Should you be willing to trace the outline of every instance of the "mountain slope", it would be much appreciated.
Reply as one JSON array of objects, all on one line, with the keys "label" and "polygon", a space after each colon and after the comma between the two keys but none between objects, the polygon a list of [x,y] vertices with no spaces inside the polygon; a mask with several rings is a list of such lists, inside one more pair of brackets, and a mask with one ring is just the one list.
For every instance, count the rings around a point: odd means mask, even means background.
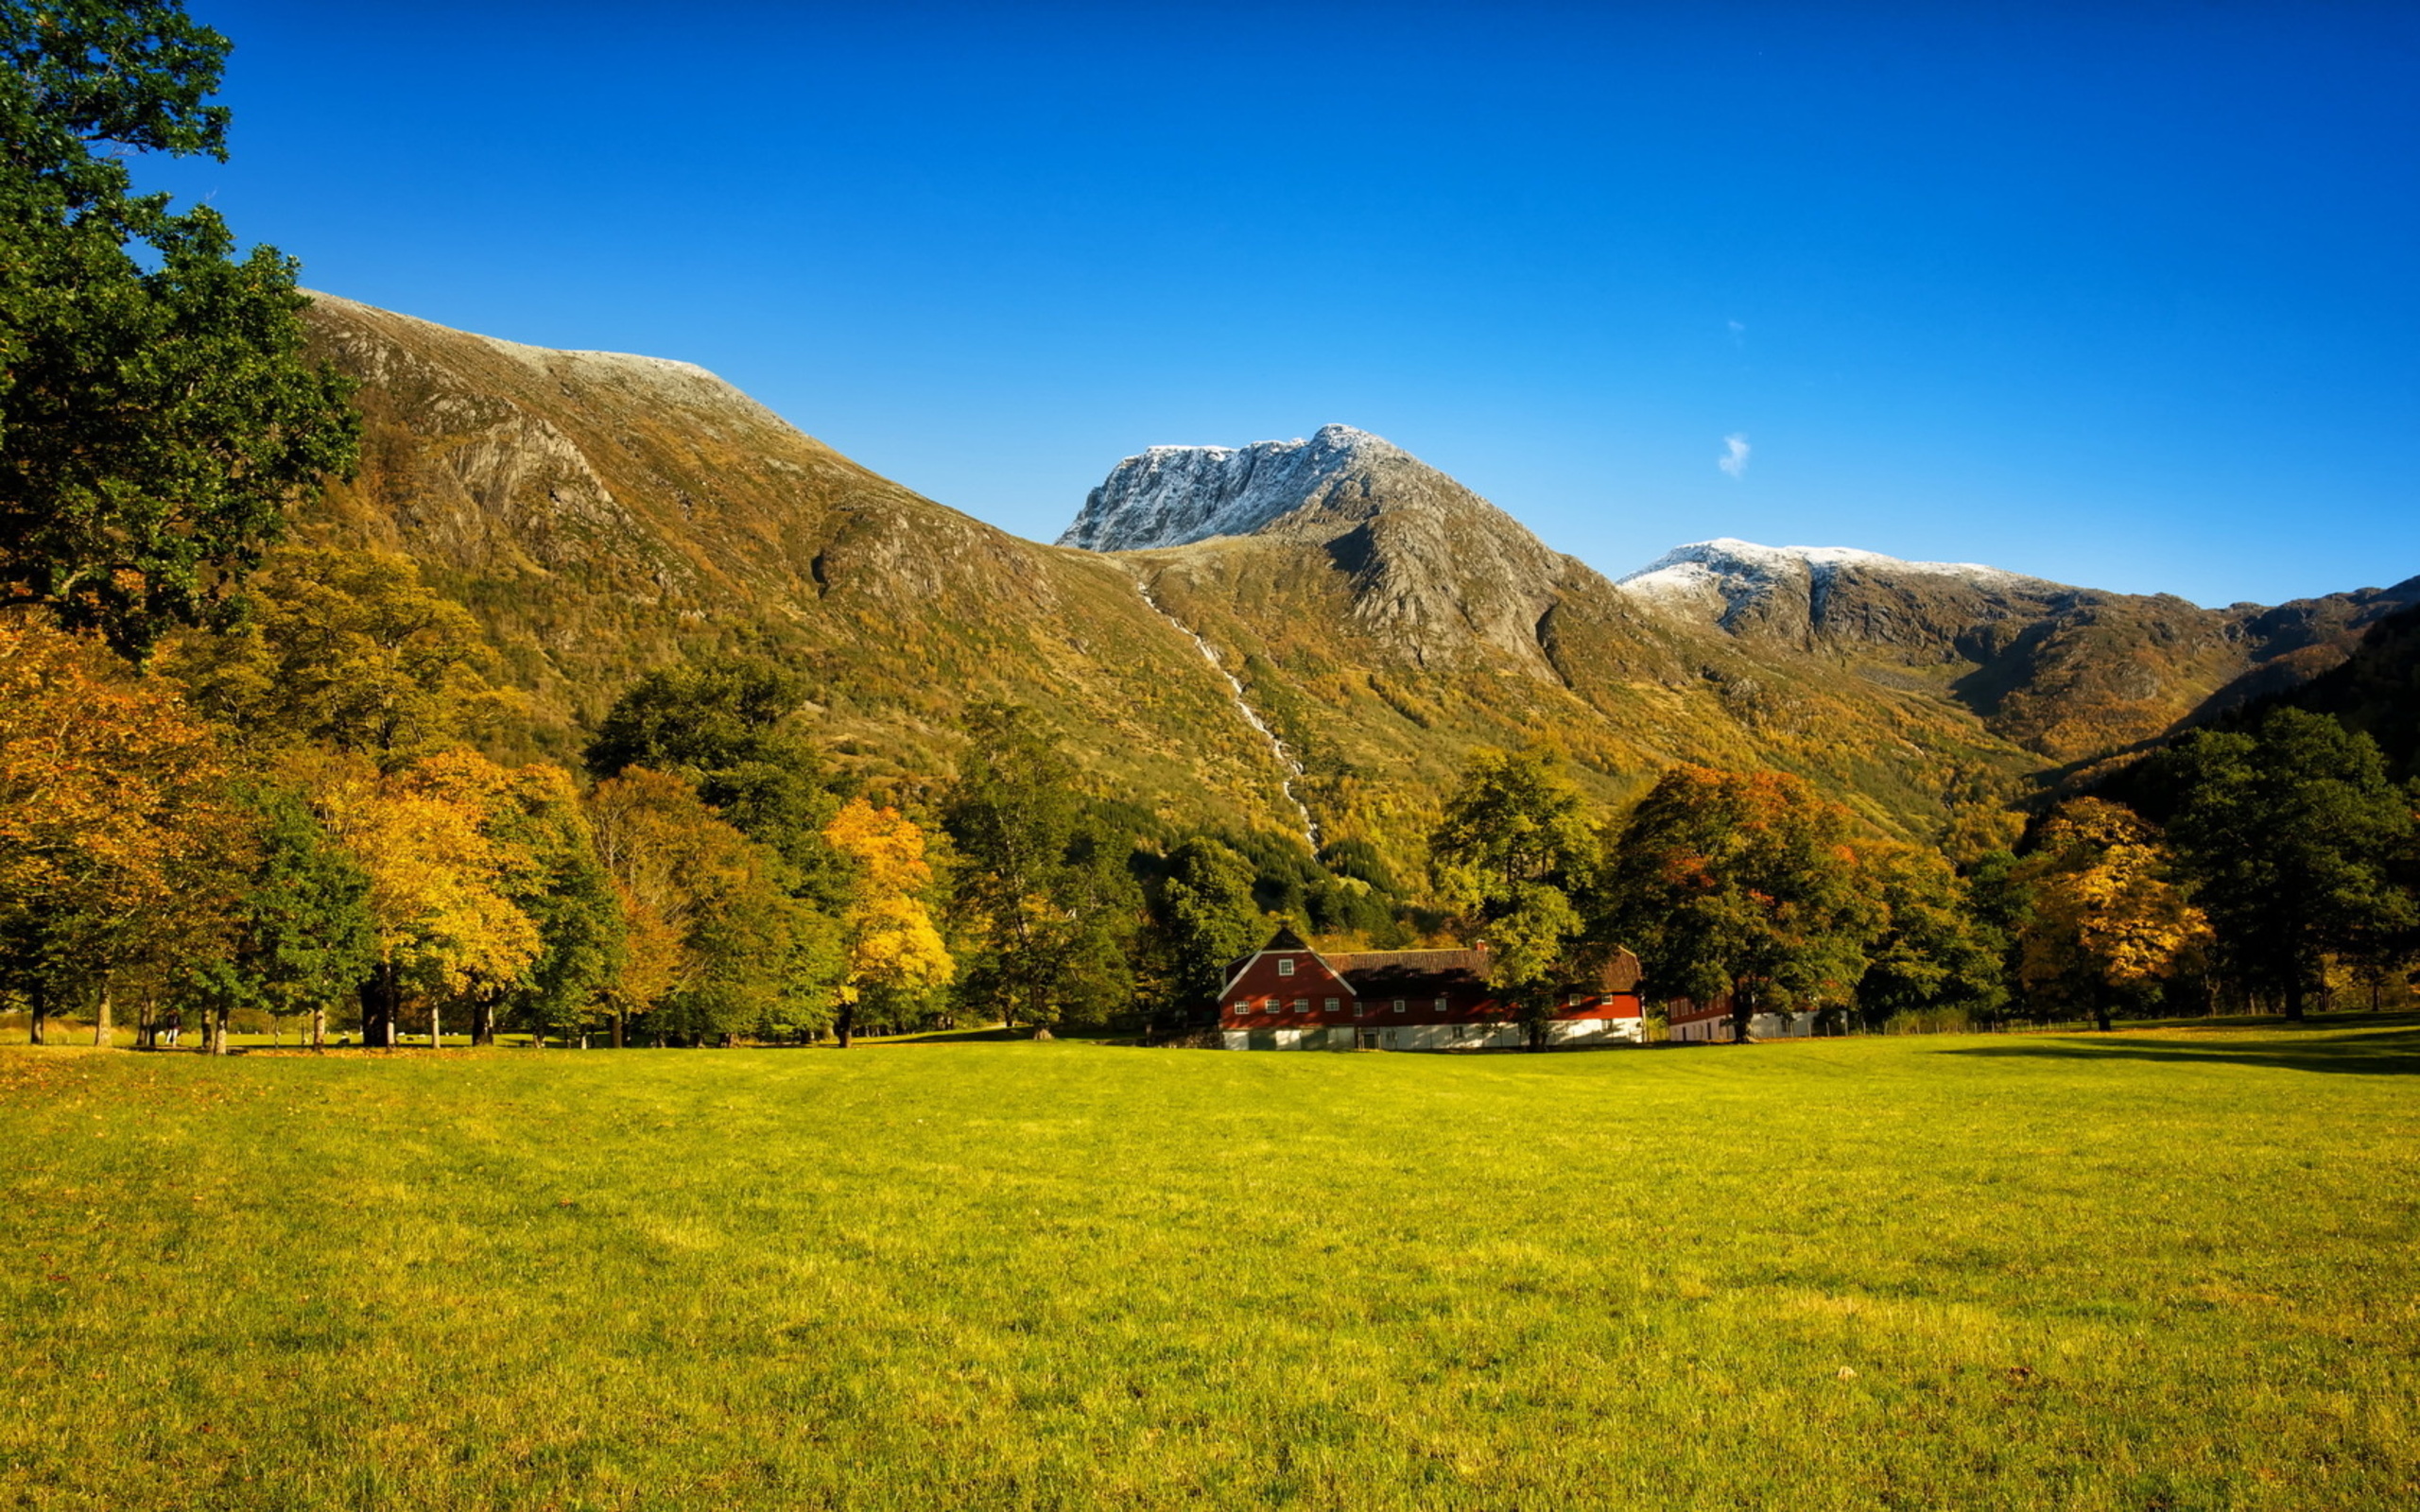
[{"label": "mountain slope", "polygon": [[800,667],[816,692],[818,724],[839,756],[874,779],[912,789],[951,770],[964,705],[987,697],[1028,702],[1061,724],[1106,789],[1142,793],[1187,821],[1270,825],[1285,807],[1266,744],[1235,718],[1222,680],[1137,594],[1130,576],[1098,557],[1024,541],[918,495],[853,463],[700,369],[640,357],[542,351],[471,335],[322,295],[308,315],[319,349],[358,380],[366,427],[362,470],[301,522],[307,538],[402,550],[481,618],[529,703],[521,747],[569,756],[621,688],[645,669],[705,648],[757,645]]},{"label": "mountain slope", "polygon": [[2249,605],[2208,610],[2169,595],[2127,595],[2068,586],[1973,564],[1913,562],[1848,548],[1769,547],[1721,539],[1685,546],[1621,580],[1622,587],[1669,619],[1717,627],[1740,640],[1951,671],[1950,690],[2004,737],[2055,762],[2070,762],[2152,738],[2259,695],[2292,685],[2343,660],[2364,626],[2402,605],[2420,601],[2420,579],[2270,608]]}]

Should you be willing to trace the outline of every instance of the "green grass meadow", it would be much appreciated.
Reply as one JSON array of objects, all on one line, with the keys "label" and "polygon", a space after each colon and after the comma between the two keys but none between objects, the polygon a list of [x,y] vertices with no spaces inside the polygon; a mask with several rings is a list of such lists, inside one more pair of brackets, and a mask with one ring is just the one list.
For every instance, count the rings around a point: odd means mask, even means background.
[{"label": "green grass meadow", "polygon": [[2420,1026],[2343,1019],[2315,1027],[1860,1040],[1528,1056],[1246,1055],[1034,1042],[878,1042],[839,1050],[181,1055],[0,1050],[0,1136],[6,1137],[0,1505],[28,1508],[1298,1507],[2278,1508],[2420,1506]]}]

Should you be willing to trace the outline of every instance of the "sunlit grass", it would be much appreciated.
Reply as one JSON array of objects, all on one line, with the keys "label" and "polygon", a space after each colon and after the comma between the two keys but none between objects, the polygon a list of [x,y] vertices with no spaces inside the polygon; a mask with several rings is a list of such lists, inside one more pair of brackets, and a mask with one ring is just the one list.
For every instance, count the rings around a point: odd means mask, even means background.
[{"label": "sunlit grass", "polygon": [[854,1050],[199,1057],[26,1049],[0,1052],[0,1123],[13,1169],[0,1228],[9,1408],[0,1418],[0,1503],[42,1508],[1097,1505],[2403,1507],[2420,1501],[2420,1033],[2405,1022],[2300,1030],[2186,1029],[2112,1037],[1944,1037],[1489,1057],[1152,1052],[1072,1043],[875,1043]]}]

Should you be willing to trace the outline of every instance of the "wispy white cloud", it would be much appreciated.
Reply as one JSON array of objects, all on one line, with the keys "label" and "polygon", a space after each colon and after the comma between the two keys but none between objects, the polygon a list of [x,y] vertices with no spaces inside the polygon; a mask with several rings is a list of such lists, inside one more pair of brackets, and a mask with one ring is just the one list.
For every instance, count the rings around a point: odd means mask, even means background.
[{"label": "wispy white cloud", "polygon": [[1737,319],[1728,319],[1726,324],[1730,338],[1735,347],[1744,346],[1744,335],[1747,328],[1744,323]]},{"label": "wispy white cloud", "polygon": [[1722,472],[1736,479],[1743,476],[1749,463],[1752,448],[1745,435],[1734,433],[1724,438],[1724,455],[1718,459],[1718,466]]}]

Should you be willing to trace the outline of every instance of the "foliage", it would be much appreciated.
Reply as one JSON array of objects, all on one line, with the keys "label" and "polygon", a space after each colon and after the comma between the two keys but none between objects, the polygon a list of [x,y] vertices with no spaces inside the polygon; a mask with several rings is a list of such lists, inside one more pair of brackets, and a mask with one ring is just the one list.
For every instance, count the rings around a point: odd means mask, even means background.
[{"label": "foliage", "polygon": [[943,816],[959,856],[952,887],[952,909],[980,942],[959,981],[962,1002],[1009,1024],[1103,1023],[1132,999],[1131,942],[1142,903],[1120,845],[1085,813],[1072,786],[1073,769],[1050,746],[1030,711],[1008,705],[977,705],[968,717],[971,744]]},{"label": "foliage", "polygon": [[492,723],[504,699],[487,679],[494,660],[474,617],[424,585],[411,560],[389,553],[290,547],[273,554],[254,579],[249,623],[227,634],[183,637],[167,659],[170,673],[184,684],[195,704],[247,743],[266,747],[312,743],[369,755],[389,770],[445,748]]},{"label": "foliage", "polygon": [[1616,843],[1596,907],[1601,936],[1632,947],[1656,989],[1703,1001],[1730,998],[1735,1042],[1746,1042],[1749,1022],[1766,1006],[1843,1005],[1869,966],[1868,949],[1884,921],[1864,866],[1850,839],[1847,811],[1816,796],[1806,782],[1780,773],[1740,774],[1682,765],[1668,770],[1633,814]]},{"label": "foliage", "polygon": [[2175,750],[2182,798],[2169,827],[2184,867],[2217,933],[2224,960],[2250,987],[2283,998],[2288,1017],[2300,1018],[2307,994],[2322,984],[2325,954],[2410,928],[2415,901],[2392,876],[2393,862],[2413,834],[2412,803],[2388,781],[2376,744],[2324,716],[2284,707],[2269,713],[2253,732],[2200,732]]},{"label": "foliage", "polygon": [[370,907],[371,877],[324,828],[302,794],[270,782],[247,783],[242,796],[254,833],[239,875],[224,951],[199,954],[189,964],[195,993],[217,1009],[257,1008],[278,1018],[308,1013],[318,1018],[362,984],[377,962],[377,936]]},{"label": "foliage", "polygon": [[358,440],[349,385],[331,370],[305,366],[295,262],[264,246],[237,261],[229,229],[208,205],[174,214],[164,194],[134,194],[128,160],[143,152],[225,159],[226,109],[203,103],[216,87],[229,43],[167,0],[9,0],[0,6],[0,603],[49,605],[69,627],[98,629],[120,653],[139,659],[170,625],[225,621],[228,592],[283,528],[282,506],[325,474],[350,469]]},{"label": "foliage", "polygon": [[1489,945],[1488,981],[1497,999],[1512,1005],[1533,1049],[1544,1049],[1561,989],[1577,977],[1584,923],[1574,898],[1593,885],[1599,843],[1583,812],[1582,801],[1551,748],[1532,747],[1515,752],[1482,749],[1472,754],[1428,846],[1439,895],[1472,915],[1472,927]]},{"label": "foliage", "polygon": [[586,802],[599,858],[619,900],[627,933],[622,966],[606,991],[617,1022],[641,1014],[654,1035],[724,1039],[764,1026],[816,1028],[821,1009],[813,989],[826,974],[813,955],[821,940],[804,910],[785,891],[780,859],[721,820],[684,778],[633,766],[594,787]]},{"label": "foliage", "polygon": [[1877,1026],[1903,1013],[1953,1009],[1971,1021],[1990,1019],[2009,998],[2005,967],[2009,938],[1978,911],[1969,886],[1938,851],[1889,844],[1868,849],[1863,858],[1883,912],[1879,933],[1868,949],[1869,963],[1857,985],[1855,1003],[1870,1026]]},{"label": "foliage", "polygon": [[601,781],[634,765],[681,774],[694,782],[701,798],[745,833],[782,851],[795,863],[807,864],[838,805],[820,784],[824,765],[814,746],[795,731],[793,717],[805,698],[801,679],[767,657],[720,655],[646,674],[620,696],[584,752],[588,768]]},{"label": "foliage", "polygon": [[1209,836],[1194,836],[1181,843],[1168,855],[1166,874],[1158,886],[1141,948],[1152,991],[1162,1006],[1171,1008],[1215,1001],[1224,983],[1227,967],[1269,938],[1270,923],[1254,899],[1253,865],[1235,850]]},{"label": "foliage", "polygon": [[160,683],[129,679],[87,644],[25,612],[0,615],[0,969],[6,988],[25,998],[39,1022],[54,1002],[71,991],[106,992],[109,974],[149,954],[205,949],[224,926],[230,883],[223,867],[241,842],[241,818],[226,795],[224,764],[213,735]]},{"label": "foliage", "polygon": [[825,830],[825,840],[853,865],[855,885],[843,924],[845,971],[837,991],[839,1041],[846,1046],[853,1026],[863,1018],[894,1024],[915,1017],[918,1004],[955,978],[956,967],[921,896],[933,883],[922,831],[892,809],[877,808],[857,797],[841,809]]},{"label": "foliage", "polygon": [[510,773],[471,751],[450,751],[424,758],[392,774],[381,774],[366,758],[335,756],[314,763],[310,777],[313,800],[323,820],[368,872],[378,963],[372,985],[364,994],[365,1031],[372,1043],[390,1043],[396,1017],[408,995],[435,1007],[449,1002],[489,1004],[522,979],[543,946],[536,924],[512,900],[528,884],[532,860],[497,842],[491,831],[495,810],[510,782]]},{"label": "foliage", "polygon": [[2036,1000],[2066,1004],[2093,1014],[2103,1031],[2110,1029],[2112,996],[2141,993],[2207,938],[2209,925],[2172,880],[2173,862],[2153,826],[2131,811],[2101,799],[2083,799],[2064,803],[2045,821],[2034,853],[2018,868],[2013,879],[2031,892],[2031,914],[2020,935],[2019,980]]}]

